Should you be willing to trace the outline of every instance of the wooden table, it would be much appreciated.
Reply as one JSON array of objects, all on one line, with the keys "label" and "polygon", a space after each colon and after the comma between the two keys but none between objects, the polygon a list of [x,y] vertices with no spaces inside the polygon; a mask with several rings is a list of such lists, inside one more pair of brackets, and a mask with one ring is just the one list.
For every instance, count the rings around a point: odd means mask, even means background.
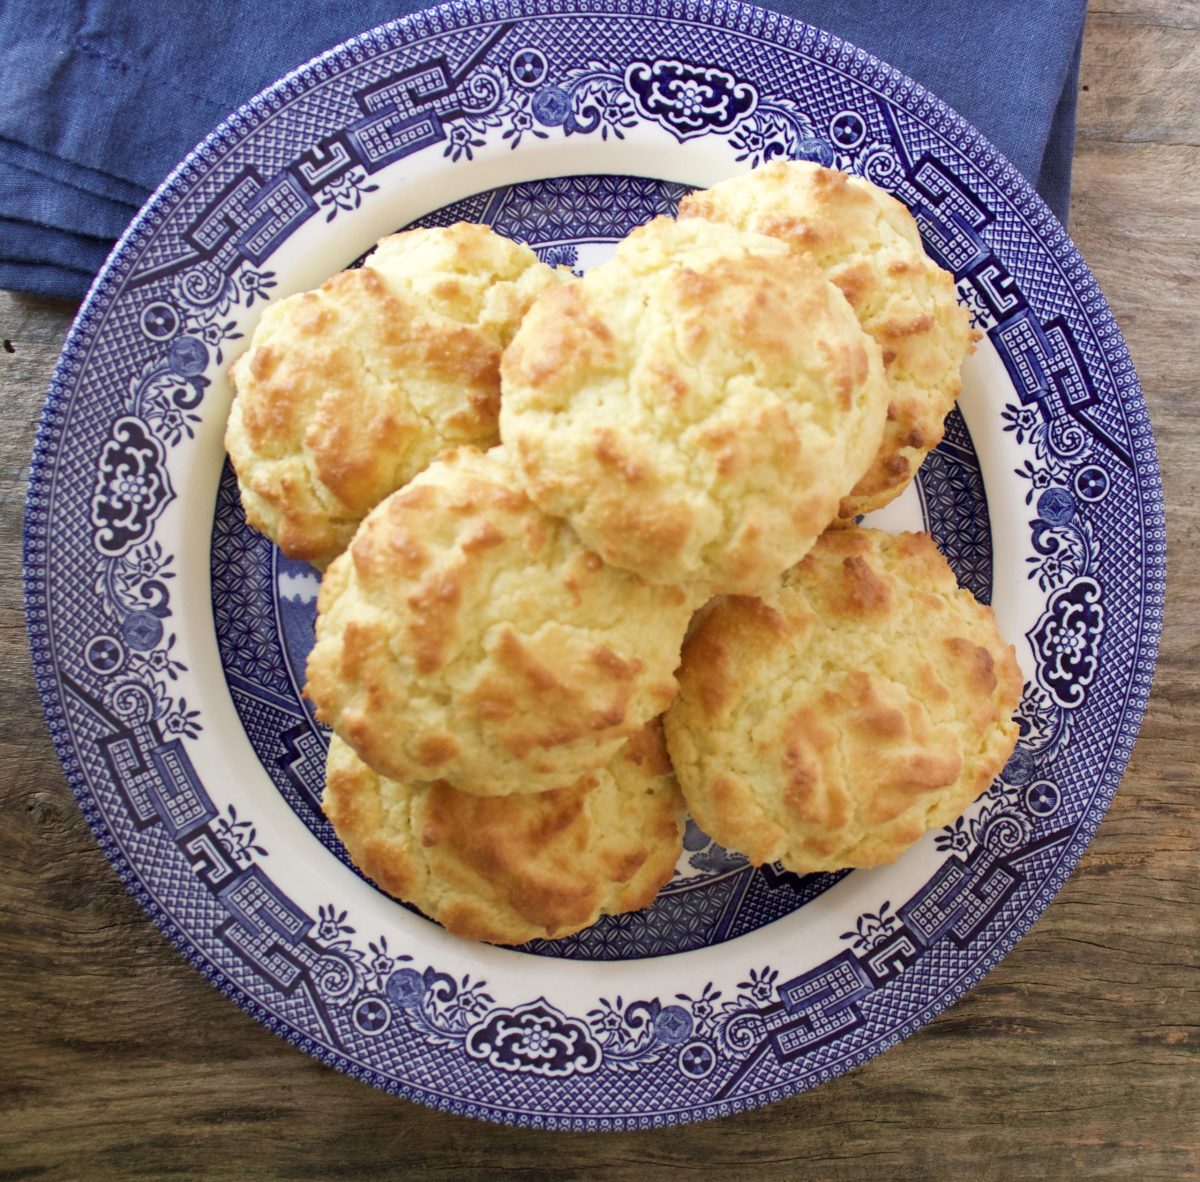
[{"label": "wooden table", "polygon": [[721,1122],[647,1134],[542,1134],[472,1123],[378,1093],[294,1051],[220,996],[170,948],[122,888],[92,839],[55,760],[32,681],[20,596],[20,534],[27,466],[42,395],[74,309],[52,302],[0,294],[0,388],[1,689],[11,713],[0,737],[0,1178],[447,1178],[647,1179],[675,1172],[723,1178],[1200,1178],[1200,1079],[1197,1075],[1198,720],[1200,621],[1200,445],[1194,286],[1200,270],[1200,7],[1194,0],[1095,0],[1087,23],[1071,228],[1127,335],[1150,406],[1165,476],[1172,575],[1158,679],[1131,767],[1098,836],[1065,889],[1019,947],[960,1004],[888,1054],[816,1091]]}]

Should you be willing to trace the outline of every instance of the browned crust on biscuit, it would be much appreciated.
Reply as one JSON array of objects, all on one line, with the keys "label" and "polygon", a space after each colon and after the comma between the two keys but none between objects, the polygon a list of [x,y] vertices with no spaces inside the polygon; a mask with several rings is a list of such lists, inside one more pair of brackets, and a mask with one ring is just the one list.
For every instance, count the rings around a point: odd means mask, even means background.
[{"label": "browned crust on biscuit", "polygon": [[[362,267],[337,274],[318,289],[269,305],[247,351],[229,371],[236,392],[226,438],[249,522],[273,538],[288,555],[323,567],[344,549],[362,516],[388,493],[408,481],[446,447],[471,443],[488,446],[498,441],[499,359],[536,291],[559,280],[528,248],[501,238],[485,227],[460,223],[450,227],[411,231],[385,239]],[[439,282],[437,268],[461,267],[463,274]]]},{"label": "browned crust on biscuit", "polygon": [[534,304],[502,360],[501,432],[532,498],[548,513],[563,517],[606,561],[662,582],[687,581],[725,592],[758,592],[798,559],[837,513],[840,499],[864,471],[881,435],[885,391],[878,348],[862,331],[844,299],[813,265],[768,237],[693,221],[683,228],[662,217],[640,228],[620,245],[616,257],[574,284],[548,292]]},{"label": "browned crust on biscuit", "polygon": [[319,715],[381,773],[406,783],[441,778],[461,790],[485,796],[543,791],[574,784],[582,775],[605,766],[622,743],[673,700],[679,648],[696,597],[675,586],[656,586],[604,564],[562,522],[545,517],[513,483],[509,462],[501,448],[484,455],[469,449],[447,454],[407,488],[387,499],[366,518],[348,552],[329,566],[318,601],[317,640],[309,659],[307,691]]},{"label": "browned crust on biscuit", "polygon": [[1012,718],[1023,684],[1013,649],[1000,638],[992,613],[959,588],[929,536],[854,529],[829,531],[775,592],[760,599],[722,598],[707,607],[688,635],[679,674],[681,693],[666,717],[667,744],[696,823],[721,844],[745,853],[755,864],[777,859],[798,872],[876,865],[892,860],[929,828],[948,823],[976,799],[1007,762],[1018,734]]},{"label": "browned crust on biscuit", "polygon": [[414,904],[457,936],[497,943],[517,943],[536,938],[557,938],[587,927],[602,914],[616,914],[648,906],[671,873],[682,847],[683,805],[666,760],[660,727],[656,722],[641,732],[615,756],[612,766],[584,778],[575,786],[536,795],[483,798],[458,792],[443,781],[408,785],[380,777],[335,738],[329,754],[324,809],[357,865],[383,889]]},{"label": "browned crust on biscuit", "polygon": [[883,506],[905,489],[926,454],[941,441],[943,420],[961,391],[960,367],[978,335],[970,328],[968,313],[957,305],[953,277],[925,256],[914,220],[897,200],[864,180],[806,162],[775,162],[682,199],[678,218],[726,222],[785,241],[794,250],[816,261],[842,292],[881,349],[891,391],[889,425],[875,462],[841,503],[838,516],[848,525],[855,516]]}]

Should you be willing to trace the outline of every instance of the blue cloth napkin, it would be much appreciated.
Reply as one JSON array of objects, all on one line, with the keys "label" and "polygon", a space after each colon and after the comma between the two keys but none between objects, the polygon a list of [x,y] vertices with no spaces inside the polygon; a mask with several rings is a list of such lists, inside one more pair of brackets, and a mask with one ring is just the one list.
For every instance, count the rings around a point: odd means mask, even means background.
[{"label": "blue cloth napkin", "polygon": [[[82,297],[111,246],[148,195],[182,157],[236,106],[313,55],[365,29],[423,7],[412,0],[271,0],[146,4],[121,0],[0,0],[0,287],[68,298]],[[884,0],[774,0],[769,6],[833,32],[901,68],[956,109],[1004,152],[1065,222],[1068,202],[1079,56],[1086,0],[937,0],[894,5]]]}]

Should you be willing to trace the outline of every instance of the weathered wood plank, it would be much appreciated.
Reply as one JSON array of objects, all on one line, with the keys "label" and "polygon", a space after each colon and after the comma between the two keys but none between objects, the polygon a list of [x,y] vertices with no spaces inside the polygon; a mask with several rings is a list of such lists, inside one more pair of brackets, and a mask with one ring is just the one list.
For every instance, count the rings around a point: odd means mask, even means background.
[{"label": "weathered wood plank", "polygon": [[[1081,67],[1081,105],[1086,115],[1088,139],[1196,146],[1200,141],[1200,130],[1196,120],[1195,95],[1200,85],[1200,42],[1191,31],[1167,24],[1139,28],[1136,36],[1130,36],[1131,22],[1126,16],[1093,14],[1088,27],[1087,51]],[[1200,9],[1200,5],[1191,5],[1193,17]]]},{"label": "weathered wood plank", "polygon": [[1088,7],[1089,26],[1087,32],[1089,39],[1093,36],[1097,19],[1103,17],[1114,17],[1122,19],[1139,33],[1161,27],[1192,30],[1200,28],[1200,7],[1192,0],[1090,0]]}]

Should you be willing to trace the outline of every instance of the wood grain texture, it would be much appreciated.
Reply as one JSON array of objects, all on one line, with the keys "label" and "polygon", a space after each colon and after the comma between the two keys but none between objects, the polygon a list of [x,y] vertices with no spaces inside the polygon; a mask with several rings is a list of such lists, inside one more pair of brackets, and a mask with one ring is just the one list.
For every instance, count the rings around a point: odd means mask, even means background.
[{"label": "wood grain texture", "polygon": [[27,466],[40,402],[73,309],[51,302],[0,295],[0,333],[16,351],[0,353],[0,690],[9,712],[0,747],[0,1181],[39,1178],[337,1179],[606,1179],[632,1182],[674,1174],[727,1180],[785,1178],[1200,1178],[1197,966],[1200,584],[1200,401],[1196,386],[1195,278],[1200,267],[1200,5],[1162,0],[1096,0],[1086,29],[1072,230],[1126,333],[1150,404],[1166,482],[1171,577],[1160,669],[1141,738],[1116,801],[1079,869],[1027,938],[965,1001],[885,1056],[810,1094],[717,1123],[647,1134],[541,1134],[484,1125],[427,1110],[367,1089],[289,1048],[219,995],[166,944],[124,891],[87,830],[54,758],[34,690],[20,606],[20,527]]}]

